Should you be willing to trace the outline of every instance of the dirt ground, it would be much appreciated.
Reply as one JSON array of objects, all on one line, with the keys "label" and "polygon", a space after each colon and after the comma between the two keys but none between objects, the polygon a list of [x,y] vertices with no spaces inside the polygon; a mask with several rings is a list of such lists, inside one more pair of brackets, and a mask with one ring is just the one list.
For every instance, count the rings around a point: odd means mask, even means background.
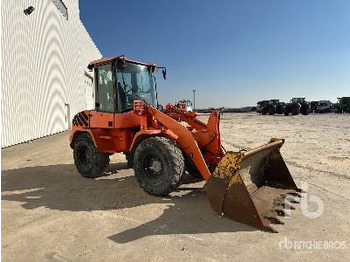
[{"label": "dirt ground", "polygon": [[[223,115],[221,125],[223,143],[227,150],[237,150],[241,148],[252,148],[267,142],[272,137],[286,138],[286,142],[281,152],[297,184],[307,182],[307,193],[303,198],[318,197],[323,202],[324,212],[319,218],[311,219],[303,214],[301,205],[297,205],[290,219],[282,218],[285,224],[274,226],[280,233],[267,233],[216,215],[212,210],[206,197],[202,190],[203,182],[183,184],[177,192],[166,198],[150,196],[138,187],[132,169],[127,169],[124,155],[114,155],[109,170],[110,175],[93,180],[81,177],[76,170],[72,160],[72,152],[68,144],[68,132],[41,139],[2,150],[2,172],[1,176],[2,194],[1,206],[2,252],[2,261],[119,261],[132,260],[155,261],[178,261],[183,260],[206,261],[349,261],[350,250],[350,115],[320,114],[305,116],[263,116],[252,113]],[[317,205],[309,200],[308,211],[316,211]],[[316,246],[315,242],[321,242],[322,246]]]}]

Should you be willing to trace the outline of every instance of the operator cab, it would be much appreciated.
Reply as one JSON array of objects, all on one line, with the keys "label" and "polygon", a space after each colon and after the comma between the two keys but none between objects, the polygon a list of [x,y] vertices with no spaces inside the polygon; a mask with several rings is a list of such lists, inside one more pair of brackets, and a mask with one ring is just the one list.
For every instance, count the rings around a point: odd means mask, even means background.
[{"label": "operator cab", "polygon": [[[133,109],[133,100],[141,100],[156,108],[158,107],[156,84],[155,78],[153,74],[158,67],[154,64],[137,62],[137,61],[130,60],[123,56],[118,57],[104,58],[91,62],[88,66],[89,69],[94,69],[95,73],[95,108],[97,112],[122,113],[130,111]],[[163,76],[165,79],[166,72],[164,67]]]}]

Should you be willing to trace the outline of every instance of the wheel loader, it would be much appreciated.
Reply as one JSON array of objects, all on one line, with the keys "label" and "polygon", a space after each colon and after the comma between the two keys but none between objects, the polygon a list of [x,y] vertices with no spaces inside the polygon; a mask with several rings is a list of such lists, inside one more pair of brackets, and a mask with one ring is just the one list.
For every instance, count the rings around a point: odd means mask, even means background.
[{"label": "wheel loader", "polygon": [[[154,73],[162,68],[163,77],[166,78],[166,69],[155,64],[135,61],[122,56],[93,60],[87,67],[94,72],[96,101],[94,110],[86,110],[75,115],[73,119],[70,137],[70,145],[73,150],[74,162],[79,173],[84,177],[95,178],[103,174],[109,163],[109,156],[115,153],[125,153],[139,184],[147,193],[157,196],[165,196],[176,190],[181,185],[181,178],[186,171],[195,172],[207,181],[204,188],[213,210],[232,219],[266,231],[277,232],[270,223],[282,223],[277,216],[283,214],[283,198],[289,195],[298,195],[299,191],[280,153],[280,149],[285,140],[280,139],[272,139],[266,144],[252,150],[242,150],[238,152],[226,152],[222,145],[219,127],[220,114],[216,111],[212,111],[206,124],[198,119],[194,115],[169,104],[167,111],[158,110],[157,91]],[[177,118],[181,118],[182,123],[177,122]]]}]

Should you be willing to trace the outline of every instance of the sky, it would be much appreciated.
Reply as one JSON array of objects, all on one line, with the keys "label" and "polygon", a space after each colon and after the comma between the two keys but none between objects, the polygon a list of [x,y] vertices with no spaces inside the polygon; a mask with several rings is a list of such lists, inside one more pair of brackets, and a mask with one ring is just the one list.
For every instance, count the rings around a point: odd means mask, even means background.
[{"label": "sky", "polygon": [[225,1],[187,0],[152,0],[114,1],[100,0],[98,1],[80,1],[80,14],[82,22],[104,57],[123,55],[135,60],[146,62],[153,62],[160,66],[167,66],[167,81],[163,80],[159,72],[157,79],[160,102],[163,104],[177,100],[194,98],[192,90],[196,89],[196,108],[221,107],[238,107],[255,105],[259,100],[276,98],[286,102],[293,97],[305,97],[309,100],[330,100],[334,102],[341,96],[350,96],[350,0],[229,0]]}]

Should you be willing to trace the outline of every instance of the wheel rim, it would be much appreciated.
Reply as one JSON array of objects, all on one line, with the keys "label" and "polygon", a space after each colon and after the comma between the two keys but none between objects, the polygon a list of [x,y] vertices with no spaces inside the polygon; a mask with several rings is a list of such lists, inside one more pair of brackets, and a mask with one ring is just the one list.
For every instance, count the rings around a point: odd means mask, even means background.
[{"label": "wheel rim", "polygon": [[156,181],[162,176],[164,168],[161,160],[157,155],[153,154],[149,154],[143,158],[142,164],[144,172],[146,175],[147,179],[148,179],[151,181]]},{"label": "wheel rim", "polygon": [[92,159],[92,151],[89,147],[85,146],[80,146],[77,153],[78,153],[77,155],[79,162],[83,165],[89,165],[91,163]]}]

